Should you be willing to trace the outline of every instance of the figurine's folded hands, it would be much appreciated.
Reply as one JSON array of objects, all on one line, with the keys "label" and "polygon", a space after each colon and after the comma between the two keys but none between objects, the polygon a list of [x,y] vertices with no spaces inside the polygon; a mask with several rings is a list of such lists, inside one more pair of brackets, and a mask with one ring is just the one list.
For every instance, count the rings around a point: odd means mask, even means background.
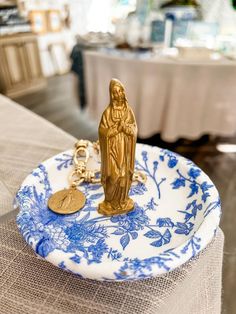
[{"label": "figurine's folded hands", "polygon": [[118,128],[118,132],[124,132],[125,127],[125,123],[122,119],[119,123]]},{"label": "figurine's folded hands", "polygon": [[111,137],[117,135],[120,131],[119,132],[119,127],[118,123],[113,124],[108,130],[107,133],[107,137]]}]

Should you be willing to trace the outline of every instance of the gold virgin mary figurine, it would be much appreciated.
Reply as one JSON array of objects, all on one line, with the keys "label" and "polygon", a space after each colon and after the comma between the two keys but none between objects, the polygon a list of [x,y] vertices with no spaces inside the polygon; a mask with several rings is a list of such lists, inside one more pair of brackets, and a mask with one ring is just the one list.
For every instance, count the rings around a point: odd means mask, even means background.
[{"label": "gold virgin mary figurine", "polygon": [[105,196],[105,200],[99,204],[98,213],[105,215],[114,215],[126,213],[130,211],[134,208],[134,202],[128,195],[131,184],[134,171],[135,155],[135,150],[137,135],[137,127],[134,114],[128,103],[125,93],[124,87],[118,79],[112,79],[110,83],[110,103],[103,113],[101,119],[99,127],[99,138],[101,154],[101,180],[104,190]]}]

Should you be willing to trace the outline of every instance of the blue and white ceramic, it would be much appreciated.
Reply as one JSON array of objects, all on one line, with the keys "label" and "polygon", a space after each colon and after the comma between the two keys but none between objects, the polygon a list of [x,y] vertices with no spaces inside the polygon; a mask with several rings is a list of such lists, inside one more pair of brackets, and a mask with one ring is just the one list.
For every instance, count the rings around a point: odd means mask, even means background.
[{"label": "blue and white ceramic", "polygon": [[[144,172],[147,176],[146,185],[134,183],[130,191],[130,195],[135,202],[135,209],[127,214],[110,217],[106,217],[98,214],[97,207],[104,197],[103,190],[100,184],[83,184],[80,188],[86,196],[87,200],[83,209],[75,214],[67,215],[61,215],[54,213],[47,208],[47,201],[51,194],[68,186],[68,175],[72,170],[72,151],[67,151],[49,159],[38,166],[23,182],[16,196],[17,204],[20,210],[17,219],[17,223],[22,236],[38,255],[57,266],[85,278],[101,280],[119,281],[134,280],[152,277],[171,271],[188,261],[206,247],[213,238],[219,223],[221,211],[220,199],[217,190],[207,175],[192,162],[167,150],[138,144],[136,150],[136,169]],[[100,161],[96,154],[89,159],[88,168],[98,170]]]}]

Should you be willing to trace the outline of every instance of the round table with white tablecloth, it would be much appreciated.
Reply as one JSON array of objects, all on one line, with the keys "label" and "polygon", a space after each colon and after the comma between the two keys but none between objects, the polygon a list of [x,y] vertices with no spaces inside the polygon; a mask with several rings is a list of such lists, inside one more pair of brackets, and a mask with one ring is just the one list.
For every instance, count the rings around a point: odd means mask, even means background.
[{"label": "round table with white tablecloth", "polygon": [[160,132],[163,139],[172,142],[179,138],[196,139],[205,134],[228,136],[235,134],[236,130],[236,91],[235,87],[236,77],[236,62],[227,60],[189,61],[181,59],[159,58],[155,57],[143,58],[137,57],[137,54],[110,54],[103,52],[97,52],[85,51],[85,65],[86,87],[88,107],[93,118],[98,119],[109,102],[108,85],[112,77],[118,78],[125,86],[129,102],[135,113],[139,130],[139,136],[144,139]]}]

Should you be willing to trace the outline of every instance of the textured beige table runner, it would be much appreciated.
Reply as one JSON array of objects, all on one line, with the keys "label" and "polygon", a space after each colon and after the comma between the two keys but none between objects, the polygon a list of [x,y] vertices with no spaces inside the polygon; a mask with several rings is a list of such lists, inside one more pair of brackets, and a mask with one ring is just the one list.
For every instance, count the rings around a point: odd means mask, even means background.
[{"label": "textured beige table runner", "polygon": [[62,151],[73,147],[76,139],[47,121],[18,105],[4,96],[0,95],[0,185],[1,201],[0,216],[13,209],[12,206],[12,200],[19,186],[24,179],[39,163],[52,156]]},{"label": "textured beige table runner", "polygon": [[[156,314],[163,313],[199,314],[203,313],[212,314],[220,313],[221,303],[221,285],[223,242],[223,232],[219,229],[212,243],[196,258],[175,271],[157,278],[141,281],[125,283],[107,283],[80,279],[74,275],[63,271],[36,257],[33,252],[20,235],[13,219],[0,223],[0,313],[6,314],[29,313],[53,313],[57,314],[64,313],[121,313],[132,314],[139,313]],[[12,209],[12,202],[19,185],[29,172],[43,160],[65,149],[72,147],[75,139],[42,119],[15,104],[0,95],[0,216]]]}]

